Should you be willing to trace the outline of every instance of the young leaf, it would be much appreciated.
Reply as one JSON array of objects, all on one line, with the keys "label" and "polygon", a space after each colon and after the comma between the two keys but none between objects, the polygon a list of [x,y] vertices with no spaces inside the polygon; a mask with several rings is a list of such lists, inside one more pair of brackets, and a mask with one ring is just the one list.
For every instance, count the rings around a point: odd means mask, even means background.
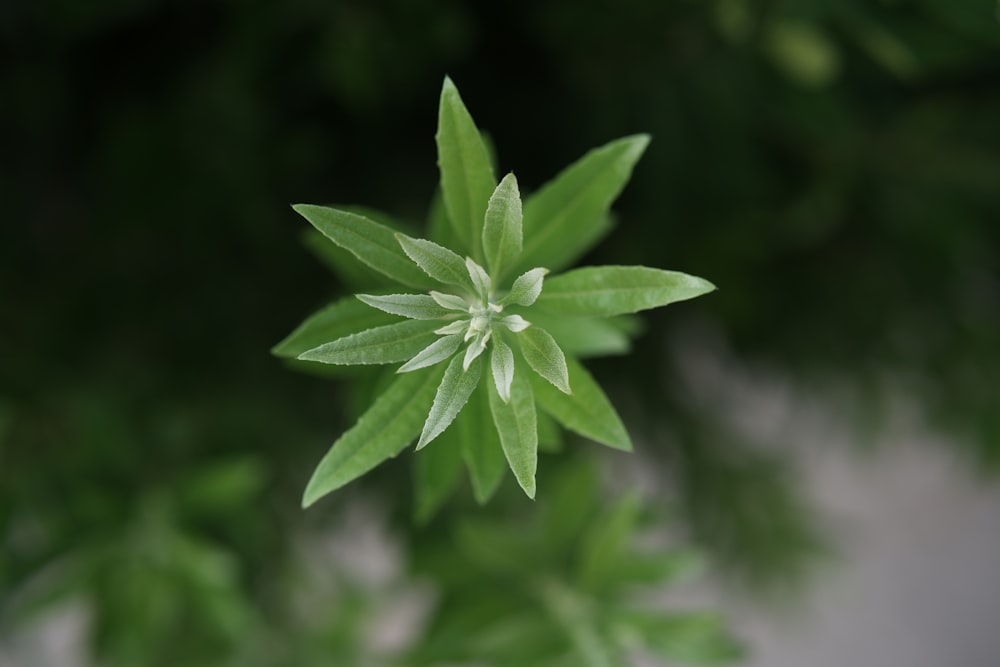
[{"label": "young leaf", "polygon": [[509,402],[511,395],[511,388],[515,369],[513,353],[510,347],[501,340],[499,336],[495,336],[491,357],[491,372],[497,393],[504,403]]},{"label": "young leaf", "polygon": [[353,333],[379,326],[393,323],[395,319],[368,307],[350,296],[330,304],[309,317],[290,334],[272,349],[272,353],[279,357],[293,358],[324,343],[338,339]]},{"label": "young leaf", "polygon": [[357,214],[326,207],[304,204],[299,204],[292,207],[330,240],[350,252],[362,262],[399,283],[422,290],[430,289],[434,284],[403,252],[395,237],[396,231]]},{"label": "young leaf", "polygon": [[352,365],[385,364],[408,360],[436,340],[435,330],[441,322],[416,320],[406,320],[401,322],[378,327],[344,337],[309,350],[299,355],[299,359],[330,364]]},{"label": "young leaf", "polygon": [[415,455],[414,466],[415,518],[420,523],[426,523],[431,519],[454,492],[459,480],[462,467],[461,452],[458,442],[444,441],[450,430],[440,436],[438,444],[432,448],[426,448]]},{"label": "young leaf", "polygon": [[400,294],[378,295],[357,294],[356,298],[369,306],[387,313],[409,318],[423,320],[440,319],[454,314],[438,304],[436,300],[427,294]]},{"label": "young leaf", "polygon": [[530,382],[523,373],[514,376],[509,401],[504,401],[498,392],[496,383],[488,381],[489,400],[493,418],[507,462],[521,487],[529,498],[535,498],[535,476],[537,465],[537,455],[538,437],[535,404]]},{"label": "young leaf", "polygon": [[443,86],[440,100],[438,126],[436,137],[442,192],[446,210],[454,231],[463,244],[463,248],[477,261],[482,261],[482,245],[481,232],[488,201],[496,186],[489,155],[485,145],[453,82],[446,76]]},{"label": "young leaf", "polygon": [[530,306],[537,300],[542,291],[544,278],[549,272],[547,268],[539,267],[530,270],[524,273],[515,280],[510,291],[501,301],[502,304],[513,303],[525,306]]},{"label": "young leaf", "polygon": [[525,201],[523,213],[524,246],[518,267],[544,266],[556,271],[571,264],[610,228],[607,219],[608,209],[627,183],[635,164],[641,156],[649,142],[648,135],[637,135],[616,140],[590,151]]},{"label": "young leaf", "polygon": [[360,418],[357,423],[339,438],[320,462],[308,484],[303,499],[303,507],[308,507],[321,497],[357,478],[386,459],[395,456],[420,433],[420,425],[429,408],[441,373],[435,370],[399,376]]},{"label": "young leaf", "polygon": [[455,353],[462,342],[462,335],[455,334],[445,336],[435,341],[415,355],[405,364],[398,369],[397,373],[406,373],[439,363],[450,357]]},{"label": "young leaf", "polygon": [[498,278],[502,273],[503,269],[517,261],[522,248],[522,206],[516,178],[513,173],[509,173],[501,181],[488,202],[482,234],[483,249],[490,275]]},{"label": "young leaf", "polygon": [[435,396],[433,404],[426,420],[417,445],[417,450],[421,449],[448,428],[465,405],[480,379],[482,364],[481,357],[474,360],[466,371],[462,366],[462,358],[457,354],[447,368]]},{"label": "young leaf", "polygon": [[561,391],[567,394],[571,393],[571,386],[568,374],[566,358],[556,342],[548,332],[538,327],[528,327],[516,336],[525,359],[531,368]]},{"label": "young leaf", "polygon": [[549,279],[537,303],[537,307],[560,315],[591,316],[608,316],[632,313],[699,296],[715,289],[713,285],[704,279],[677,272],[639,266],[601,266],[576,269]]},{"label": "young leaf", "polygon": [[493,422],[485,382],[472,394],[465,409],[460,413],[453,426],[445,435],[449,434],[454,430],[460,441],[463,456],[471,478],[475,498],[479,504],[485,504],[492,497],[503,477],[506,466],[499,436]]},{"label": "young leaf", "polygon": [[415,263],[429,276],[442,283],[458,286],[468,290],[473,288],[472,282],[464,260],[458,255],[452,251],[431,241],[412,238],[403,234],[397,234],[396,238],[399,245],[407,256]]},{"label": "young leaf", "polygon": [[550,383],[531,377],[533,389],[539,405],[566,428],[585,437],[610,447],[627,451],[632,451],[632,444],[620,418],[601,388],[585,369],[571,357],[567,357],[566,361],[573,394],[565,394],[555,389]]}]

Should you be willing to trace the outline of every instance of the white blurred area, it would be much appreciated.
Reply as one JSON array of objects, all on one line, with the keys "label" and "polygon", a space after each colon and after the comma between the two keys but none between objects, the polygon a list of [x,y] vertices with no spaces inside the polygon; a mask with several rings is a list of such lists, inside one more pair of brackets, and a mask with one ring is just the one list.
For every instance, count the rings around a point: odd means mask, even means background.
[{"label": "white blurred area", "polygon": [[731,428],[790,457],[798,481],[835,553],[794,603],[778,607],[715,596],[752,652],[745,667],[1000,667],[1000,483],[977,476],[972,463],[963,457],[960,445],[929,429],[915,403],[905,397],[905,383],[886,380],[894,398],[878,408],[883,414],[875,433],[858,433],[859,399],[843,388],[822,395],[794,385],[777,373],[733,361],[720,341],[703,332],[682,342],[677,357],[695,401],[717,406]]}]

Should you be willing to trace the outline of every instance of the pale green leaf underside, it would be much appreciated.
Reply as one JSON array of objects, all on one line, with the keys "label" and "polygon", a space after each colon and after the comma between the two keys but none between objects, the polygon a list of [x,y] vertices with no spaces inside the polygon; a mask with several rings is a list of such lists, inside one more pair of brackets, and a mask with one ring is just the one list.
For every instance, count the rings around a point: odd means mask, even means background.
[{"label": "pale green leaf underside", "polygon": [[462,243],[465,251],[478,261],[482,262],[482,246],[481,231],[488,201],[496,186],[496,182],[487,149],[453,82],[446,76],[441,93],[436,140],[443,198],[448,215],[457,236]]},{"label": "pale green leaf underside", "polygon": [[489,399],[494,424],[498,432],[505,457],[519,484],[529,498],[535,498],[535,476],[537,465],[538,432],[534,397],[530,382],[523,372],[514,374],[510,395],[510,401],[505,402],[497,392],[496,383],[492,381],[486,383],[489,387]]},{"label": "pale green leaf underside", "polygon": [[635,165],[650,141],[646,134],[622,138],[590,151],[563,171],[524,202],[523,217],[524,246],[518,268],[525,269],[534,266],[545,266],[552,270],[558,270],[571,264],[610,228],[607,217],[609,208],[625,186]]},{"label": "pale green leaf underside", "polygon": [[441,374],[438,369],[399,376],[379,397],[354,425],[339,438],[320,462],[308,484],[303,499],[303,507],[307,507],[323,496],[364,474],[386,459],[395,456],[416,438],[432,401]]},{"label": "pale green leaf underside", "polygon": [[521,351],[529,366],[537,373],[550,382],[561,391],[567,393],[571,392],[571,385],[569,380],[565,356],[551,335],[542,328],[536,326],[532,326],[517,334],[515,338],[520,344]]},{"label": "pale green leaf underside", "polygon": [[403,234],[397,234],[396,238],[399,245],[407,256],[429,276],[438,282],[458,286],[468,290],[473,289],[472,281],[464,259],[451,250],[426,239],[419,239],[410,237]]},{"label": "pale green leaf underside", "polygon": [[438,338],[433,331],[440,326],[440,321],[406,320],[400,322],[378,327],[347,336],[311,349],[299,355],[299,359],[337,365],[364,365],[393,363],[408,360]]},{"label": "pale green leaf underside", "polygon": [[422,290],[431,288],[435,285],[404,253],[396,240],[394,230],[358,214],[331,208],[299,203],[292,208],[317,228],[321,233],[339,246],[347,250],[365,264],[399,283]]},{"label": "pale green leaf underside", "polygon": [[[442,437],[456,437],[469,472],[475,498],[478,503],[485,505],[497,490],[507,466],[498,433],[493,421],[485,384],[481,382],[479,387],[472,394],[465,408],[458,416],[453,425]],[[435,447],[443,446],[445,442],[438,442]]]},{"label": "pale green leaf underside", "polygon": [[387,313],[409,318],[424,320],[445,318],[455,314],[441,306],[429,294],[399,294],[379,295],[357,294],[356,298],[367,305]]},{"label": "pale green leaf underside", "polygon": [[633,313],[696,297],[714,290],[714,286],[706,280],[678,272],[639,266],[601,266],[576,269],[547,280],[543,291],[536,303],[538,308],[561,315],[601,317]]},{"label": "pale green leaf underside", "polygon": [[488,202],[482,234],[483,248],[490,276],[499,277],[505,267],[514,264],[520,255],[522,244],[522,206],[516,178],[512,172],[503,178]]},{"label": "pale green leaf underside", "polygon": [[610,447],[627,451],[632,451],[632,443],[619,416],[603,391],[590,374],[573,357],[567,357],[566,361],[573,394],[565,394],[541,378],[531,377],[533,389],[539,406],[569,430]]},{"label": "pale green leaf underside", "polygon": [[465,405],[479,381],[482,368],[482,358],[478,357],[472,362],[467,370],[463,369],[461,356],[457,355],[448,366],[438,388],[430,411],[426,420],[417,445],[419,451],[448,428]]},{"label": "pale green leaf underside", "polygon": [[309,317],[290,334],[272,349],[272,353],[280,357],[294,358],[307,351],[350,334],[394,322],[396,319],[372,309],[352,297],[347,297],[330,304]]}]

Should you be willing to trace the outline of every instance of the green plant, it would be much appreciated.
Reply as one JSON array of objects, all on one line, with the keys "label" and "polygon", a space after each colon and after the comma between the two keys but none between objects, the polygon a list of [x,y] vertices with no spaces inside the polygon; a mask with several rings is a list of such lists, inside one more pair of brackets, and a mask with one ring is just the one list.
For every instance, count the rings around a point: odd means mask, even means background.
[{"label": "green plant", "polygon": [[549,278],[548,274],[568,267],[610,230],[609,207],[621,191],[649,141],[645,134],[623,138],[588,153],[523,202],[513,173],[496,182],[487,147],[452,82],[446,78],[441,94],[437,138],[441,201],[432,214],[430,240],[409,236],[384,215],[310,205],[293,207],[331,242],[392,282],[381,291],[335,302],[309,319],[274,349],[277,354],[306,361],[337,365],[385,365],[403,362],[367,411],[334,444],[311,478],[302,501],[305,507],[399,453],[416,438],[418,451],[436,440],[445,440],[421,456],[425,474],[418,475],[419,493],[431,506],[441,501],[441,477],[453,478],[463,454],[479,500],[484,503],[495,491],[503,469],[500,451],[527,496],[534,498],[539,431],[553,431],[550,419],[568,430],[618,450],[632,450],[630,438],[609,399],[576,358],[627,350],[631,314],[697,296],[715,289],[709,282],[686,274],[641,266],[580,267]]}]

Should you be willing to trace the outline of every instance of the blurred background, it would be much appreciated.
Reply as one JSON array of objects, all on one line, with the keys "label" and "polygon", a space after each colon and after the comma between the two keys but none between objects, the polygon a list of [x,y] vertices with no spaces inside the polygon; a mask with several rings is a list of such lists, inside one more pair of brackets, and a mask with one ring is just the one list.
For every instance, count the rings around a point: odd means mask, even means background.
[{"label": "blurred background", "polygon": [[[530,191],[592,147],[629,133],[650,132],[654,140],[616,207],[620,224],[587,263],[643,264],[703,275],[721,288],[714,295],[643,316],[646,327],[631,356],[592,362],[640,446],[635,462],[604,458],[614,475],[648,487],[651,500],[671,512],[673,529],[717,563],[711,593],[732,615],[760,665],[995,666],[1000,534],[1000,399],[1000,5],[990,0],[557,0],[518,3],[382,1],[6,0],[0,6],[0,657],[1,665],[345,665],[362,618],[420,596],[404,573],[407,552],[443,531],[411,523],[408,455],[303,514],[297,504],[312,468],[351,416],[349,385],[294,372],[269,354],[271,346],[343,289],[303,242],[304,223],[288,207],[295,202],[367,204],[421,225],[436,185],[434,134],[440,81],[449,73],[508,170]],[[336,545],[345,540],[395,555],[380,570],[359,574]],[[406,625],[378,614],[382,639]]]}]

